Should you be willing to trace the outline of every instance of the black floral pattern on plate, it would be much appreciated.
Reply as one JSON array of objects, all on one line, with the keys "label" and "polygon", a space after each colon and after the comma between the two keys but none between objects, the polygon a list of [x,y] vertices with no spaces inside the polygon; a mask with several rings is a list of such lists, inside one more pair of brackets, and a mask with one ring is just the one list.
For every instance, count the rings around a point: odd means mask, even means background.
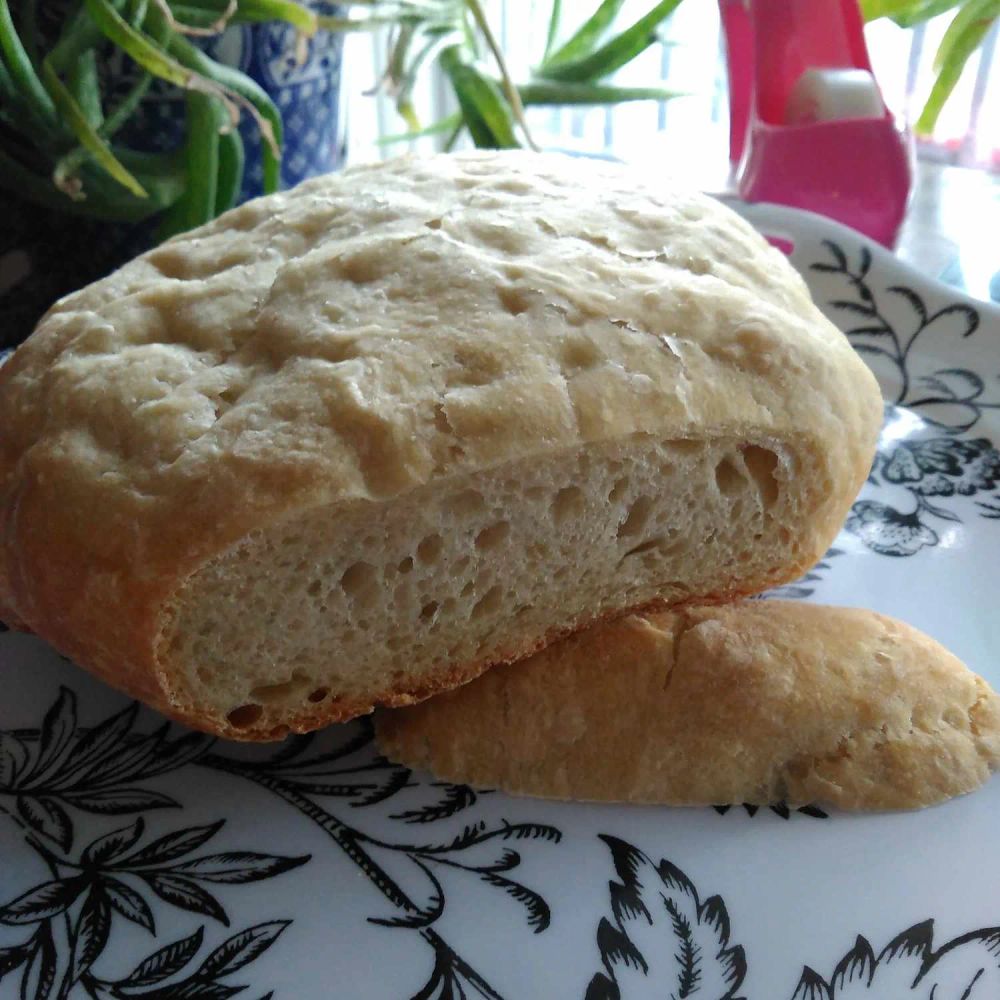
[{"label": "black floral pattern on plate", "polygon": [[[467,811],[484,794],[462,785],[416,783],[408,769],[392,765],[373,752],[370,722],[338,727],[323,740],[312,733],[247,757],[230,756],[210,737],[192,733],[172,737],[169,722],[147,735],[134,730],[139,707],[135,703],[88,731],[77,727],[77,697],[65,687],[37,730],[0,732],[0,811],[21,829],[25,845],[44,862],[51,876],[0,905],[0,981],[17,978],[23,1000],[57,1000],[87,996],[113,1000],[223,1000],[248,988],[227,980],[270,948],[293,921],[279,918],[250,926],[223,940],[199,960],[208,924],[182,939],[158,946],[127,970],[111,971],[102,960],[117,926],[128,921],[157,936],[157,912],[166,904],[229,927],[231,917],[211,889],[216,885],[243,885],[279,876],[309,862],[310,856],[291,857],[241,849],[204,853],[202,849],[224,831],[224,820],[202,826],[179,826],[155,837],[148,836],[145,814],[181,806],[175,799],[149,787],[147,781],[182,768],[205,768],[255,783],[284,801],[328,835],[391,905],[391,913],[369,917],[370,923],[417,933],[434,952],[430,979],[413,994],[415,998],[478,996],[497,999],[501,996],[433,927],[446,908],[441,872],[459,873],[507,896],[524,911],[528,927],[538,934],[550,924],[550,906],[540,894],[511,876],[531,842],[558,843],[562,834],[553,826],[535,823],[468,823],[460,833],[443,839],[376,838],[332,810],[334,800],[358,811],[392,799],[408,788],[422,793],[416,802],[388,815],[403,830],[423,829]],[[77,834],[78,813],[109,817],[109,829],[83,844]],[[112,823],[119,816],[137,816],[126,826]],[[409,868],[406,878],[393,877],[400,867]]]},{"label": "black floral pattern on plate", "polygon": [[[979,312],[969,304],[953,303],[932,312],[916,289],[897,284],[878,290],[871,278],[872,255],[862,245],[853,262],[843,248],[831,241],[823,241],[831,258],[812,264],[810,269],[843,279],[845,294],[828,302],[833,311],[858,319],[844,330],[855,348],[888,377],[890,403],[887,407],[887,421],[869,481],[873,486],[902,487],[912,498],[908,507],[869,498],[855,502],[845,527],[875,553],[903,558],[941,543],[940,522],[961,522],[961,516],[938,498],[981,496],[976,502],[980,516],[1000,520],[1000,453],[986,436],[968,437],[987,411],[1000,410],[1000,394],[985,376],[966,367],[948,367],[921,374],[915,370],[916,346],[923,341],[945,336],[959,343],[976,334],[982,324]],[[902,325],[887,318],[887,299],[903,300],[909,318]],[[900,440],[897,428],[900,421],[916,416],[920,438]]]},{"label": "black floral pattern on plate", "polygon": [[[661,996],[682,998],[704,997],[708,1000],[734,1000],[746,974],[747,965],[743,946],[730,944],[730,924],[726,907],[720,895],[701,901],[696,887],[678,867],[664,859],[657,864],[636,847],[614,836],[600,835],[610,851],[619,881],[610,881],[611,919],[602,916],[597,931],[597,944],[604,970],[595,974],[586,990],[586,1000],[627,1000],[631,997]],[[639,941],[655,944],[653,948],[640,946]]]},{"label": "black floral pattern on plate", "polygon": [[[618,880],[609,882],[611,917],[601,916],[595,937],[603,969],[594,975],[587,988],[584,1000],[647,1000],[663,997],[679,1000],[746,1000],[739,992],[748,971],[748,956],[743,946],[732,943],[733,931],[725,902],[718,894],[702,901],[697,887],[681,869],[665,858],[656,863],[639,848],[617,837],[601,835],[611,854]],[[1000,927],[988,927],[960,935],[938,948],[933,948],[933,920],[922,921],[899,934],[876,955],[867,939],[859,935],[853,947],[836,963],[828,979],[806,965],[790,1000],[845,1000],[864,997],[881,1000],[994,1000],[1000,993]]]}]

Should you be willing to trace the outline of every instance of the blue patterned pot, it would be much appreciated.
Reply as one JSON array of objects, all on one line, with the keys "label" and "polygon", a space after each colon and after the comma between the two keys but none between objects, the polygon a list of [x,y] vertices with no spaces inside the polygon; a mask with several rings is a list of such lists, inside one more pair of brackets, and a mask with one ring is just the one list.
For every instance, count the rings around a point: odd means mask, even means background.
[{"label": "blue patterned pot", "polygon": [[[299,39],[294,29],[283,23],[232,26],[218,37],[199,39],[200,47],[215,60],[238,69],[261,85],[281,111],[285,131],[281,173],[283,187],[291,187],[305,178],[336,169],[343,163],[345,149],[340,110],[340,84],[344,36],[323,31],[308,41],[304,60],[299,61]],[[128,143],[139,148],[158,151],[175,147],[183,140],[184,97],[177,89],[165,85],[153,88],[125,134]],[[262,194],[261,139],[253,118],[244,111],[239,127],[246,151],[246,168],[240,201]],[[134,65],[124,60],[110,67],[115,90],[127,90],[134,81]],[[319,13],[332,14],[337,10],[331,3],[312,1],[306,4]]]}]

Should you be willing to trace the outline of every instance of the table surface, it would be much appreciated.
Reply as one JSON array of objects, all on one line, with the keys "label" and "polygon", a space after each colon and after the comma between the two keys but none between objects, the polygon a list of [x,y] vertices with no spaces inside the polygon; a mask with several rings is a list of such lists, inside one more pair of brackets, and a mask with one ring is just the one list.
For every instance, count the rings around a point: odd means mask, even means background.
[{"label": "table surface", "polygon": [[922,162],[918,166],[912,199],[896,250],[898,257],[930,276],[963,289],[976,298],[1000,302],[1000,176],[979,170]]}]

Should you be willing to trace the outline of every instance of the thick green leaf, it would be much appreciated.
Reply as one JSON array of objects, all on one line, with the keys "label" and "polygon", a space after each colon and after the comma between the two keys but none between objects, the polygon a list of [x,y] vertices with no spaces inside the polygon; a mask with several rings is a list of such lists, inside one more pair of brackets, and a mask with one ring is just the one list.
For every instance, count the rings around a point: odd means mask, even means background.
[{"label": "thick green leaf", "polygon": [[901,27],[908,28],[925,22],[961,4],[965,0],[861,0],[861,10],[866,22],[882,17],[888,17]]},{"label": "thick green leaf", "polygon": [[277,107],[264,90],[254,81],[239,71],[214,61],[197,48],[178,36],[174,36],[170,42],[170,49],[180,62],[196,71],[228,93],[237,95],[253,113],[263,139],[262,147],[263,165],[263,188],[266,194],[276,191],[280,184],[281,147],[283,135],[283,125],[281,115]]},{"label": "thick green leaf", "polygon": [[926,102],[915,125],[916,133],[927,135],[932,133],[942,109],[958,82],[968,60],[980,45],[994,22],[1000,14],[1000,0],[973,0],[956,17],[946,32],[935,58],[935,63],[939,65],[938,73]]},{"label": "thick green leaf", "polygon": [[552,4],[547,28],[546,41],[543,55],[546,60],[552,51],[558,34],[561,17],[561,0],[552,0]]},{"label": "thick green leaf", "polygon": [[303,5],[292,0],[240,0],[233,20],[247,22],[262,22],[283,21],[293,26],[306,36],[314,35],[318,27],[317,15]]},{"label": "thick green leaf", "polygon": [[214,97],[190,91],[186,96],[186,114],[184,153],[186,172],[186,185],[184,194],[164,216],[160,223],[158,236],[165,238],[198,226],[210,220],[215,215],[218,186],[220,131],[227,123],[225,111]]},{"label": "thick green leaf", "polygon": [[940,43],[934,58],[934,70],[940,70],[952,62],[954,53],[961,51],[965,46],[965,41],[969,32],[980,30],[983,36],[1000,13],[1000,0],[968,0],[951,21]]},{"label": "thick green leaf", "polygon": [[656,29],[676,8],[682,0],[661,0],[649,12],[610,41],[589,55],[578,60],[540,68],[539,75],[552,79],[574,82],[591,82],[607,76],[628,63],[648,47],[659,40]]},{"label": "thick green leaf", "polygon": [[95,51],[90,49],[80,55],[70,73],[69,80],[69,88],[91,126],[98,130],[103,122],[103,111],[99,86]]},{"label": "thick green leaf", "polygon": [[661,88],[641,88],[585,83],[569,83],[541,80],[519,86],[520,97],[525,105],[582,105],[615,104],[633,101],[648,100],[664,101],[680,96],[685,96],[685,92]]},{"label": "thick green leaf", "polygon": [[476,146],[483,148],[516,148],[520,145],[514,132],[512,115],[499,86],[470,63],[463,62],[459,46],[449,46],[441,55],[442,66],[451,81],[462,112],[463,118]]},{"label": "thick green leaf", "polygon": [[[147,197],[147,193],[139,182],[116,157],[109,146],[88,121],[84,112],[55,72],[50,63],[46,62],[43,66],[43,80],[55,106],[79,142],[111,177],[137,197]],[[68,179],[57,174],[54,178],[57,187],[64,187]]]},{"label": "thick green leaf", "polygon": [[543,66],[548,67],[574,61],[591,54],[610,28],[621,8],[625,0],[604,0],[592,16],[575,32],[571,38],[543,61]]},{"label": "thick green leaf", "polygon": [[47,90],[38,77],[15,28],[10,12],[8,0],[0,0],[0,53],[6,66],[7,75],[29,109],[43,121],[50,124],[57,120],[55,104]]}]

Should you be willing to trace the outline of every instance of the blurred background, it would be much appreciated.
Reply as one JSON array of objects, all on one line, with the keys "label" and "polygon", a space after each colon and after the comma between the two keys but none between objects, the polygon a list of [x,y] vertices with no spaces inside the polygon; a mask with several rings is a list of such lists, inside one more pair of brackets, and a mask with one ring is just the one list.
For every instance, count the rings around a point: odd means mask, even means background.
[{"label": "blurred background", "polygon": [[497,0],[365,0],[337,5],[311,0],[0,0],[0,190],[5,210],[0,232],[0,346],[18,343],[54,299],[98,277],[153,243],[206,221],[240,201],[348,164],[407,153],[481,146],[526,146],[621,159],[714,193],[773,201],[823,213],[866,233],[924,271],[984,299],[1000,299],[1000,0]]}]

